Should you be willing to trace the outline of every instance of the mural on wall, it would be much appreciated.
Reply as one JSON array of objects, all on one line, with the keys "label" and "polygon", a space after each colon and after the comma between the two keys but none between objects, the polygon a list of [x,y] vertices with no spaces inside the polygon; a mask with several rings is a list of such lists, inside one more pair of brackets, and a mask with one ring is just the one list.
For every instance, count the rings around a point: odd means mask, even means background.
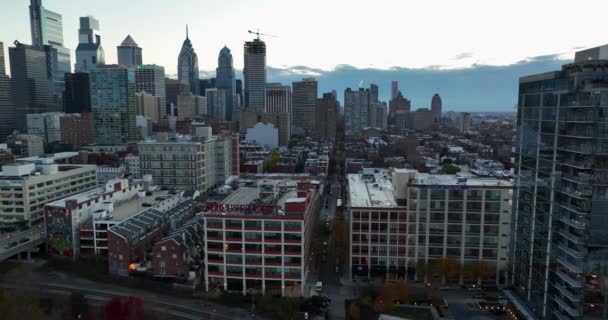
[{"label": "mural on wall", "polygon": [[45,208],[48,241],[47,242],[48,250],[51,254],[69,257],[73,255],[72,233],[71,220],[71,213],[65,211],[68,210],[61,208],[51,208]]}]

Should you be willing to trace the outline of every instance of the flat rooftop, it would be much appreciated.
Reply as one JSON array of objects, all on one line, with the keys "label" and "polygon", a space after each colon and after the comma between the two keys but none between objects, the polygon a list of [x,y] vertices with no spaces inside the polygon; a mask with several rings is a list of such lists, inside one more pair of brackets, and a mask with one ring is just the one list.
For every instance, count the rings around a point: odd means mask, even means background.
[{"label": "flat rooftop", "polygon": [[456,186],[479,187],[512,187],[512,183],[510,181],[489,177],[479,177],[469,174],[440,174],[418,173],[410,185],[435,185]]},{"label": "flat rooftop", "polygon": [[350,205],[353,207],[396,207],[397,204],[394,198],[393,190],[393,186],[389,176],[388,172],[375,173],[373,179],[364,179],[362,174],[348,174],[348,185]]}]

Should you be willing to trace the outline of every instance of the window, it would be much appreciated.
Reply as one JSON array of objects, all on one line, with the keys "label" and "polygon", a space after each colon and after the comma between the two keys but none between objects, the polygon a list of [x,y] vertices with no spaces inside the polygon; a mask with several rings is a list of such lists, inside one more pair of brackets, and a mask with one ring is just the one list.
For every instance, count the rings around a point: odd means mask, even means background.
[{"label": "window", "polygon": [[166,246],[161,246],[161,251],[166,251]]}]

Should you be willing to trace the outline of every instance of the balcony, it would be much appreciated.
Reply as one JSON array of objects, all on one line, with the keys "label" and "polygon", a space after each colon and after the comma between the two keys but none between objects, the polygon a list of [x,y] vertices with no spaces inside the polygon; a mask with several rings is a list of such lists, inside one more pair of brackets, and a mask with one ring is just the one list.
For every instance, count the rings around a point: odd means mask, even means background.
[{"label": "balcony", "polygon": [[583,287],[582,282],[577,280],[573,278],[569,275],[565,273],[560,270],[556,270],[555,272],[561,279],[565,281],[573,287],[576,288],[581,288]]},{"label": "balcony", "polygon": [[586,228],[586,222],[583,221],[583,219],[573,219],[566,217],[562,215],[563,216],[560,216],[559,220],[568,225],[581,230],[585,230]]},{"label": "balcony", "polygon": [[562,187],[561,186],[560,190],[563,194],[568,195],[568,196],[580,199],[586,199],[591,197],[592,195],[592,191],[591,189],[582,187],[583,188]]},{"label": "balcony", "polygon": [[571,320],[571,317],[569,316],[564,315],[563,313],[557,310],[556,309],[553,313],[556,317],[559,320]]},{"label": "balcony", "polygon": [[556,297],[558,296],[554,297],[554,301],[563,309],[569,314],[574,317],[580,317],[581,315],[581,313],[573,308],[561,299],[561,297]]},{"label": "balcony", "polygon": [[560,249],[576,259],[580,259],[584,258],[584,254],[574,249],[569,247],[567,243],[563,242],[560,242],[557,244]]},{"label": "balcony", "polygon": [[563,165],[566,165],[572,167],[580,169],[591,169],[592,167],[592,163],[590,162],[586,162],[570,160],[564,160],[560,163]]},{"label": "balcony", "polygon": [[558,229],[556,232],[568,240],[571,241],[576,244],[584,244],[584,241],[582,237],[573,234],[564,229]]},{"label": "balcony", "polygon": [[567,297],[570,301],[575,302],[580,302],[582,301],[582,297],[569,291],[563,286],[558,284],[554,284],[554,287],[563,295]]},{"label": "balcony", "polygon": [[582,273],[582,267],[576,265],[570,261],[565,257],[561,256],[561,253],[556,259],[557,262],[565,267],[570,270],[571,270],[576,273]]}]

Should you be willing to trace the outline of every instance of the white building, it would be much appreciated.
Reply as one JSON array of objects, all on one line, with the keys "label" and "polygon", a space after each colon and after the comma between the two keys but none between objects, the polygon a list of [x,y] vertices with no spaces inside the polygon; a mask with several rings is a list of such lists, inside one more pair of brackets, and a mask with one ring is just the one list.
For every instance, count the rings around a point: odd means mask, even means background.
[{"label": "white building", "polygon": [[247,129],[245,141],[253,141],[262,146],[272,149],[278,148],[279,144],[279,133],[278,129],[269,123],[258,123],[252,128]]},{"label": "white building", "polygon": [[78,193],[93,188],[97,185],[94,165],[62,165],[54,163],[52,159],[41,158],[37,162],[26,162],[3,165],[0,180],[0,225],[5,228],[17,226],[35,225],[43,222],[43,208],[45,204],[65,196]]},{"label": "white building", "polygon": [[459,131],[464,133],[470,131],[471,122],[471,118],[470,113],[465,112],[461,112],[460,114],[459,121],[459,128],[458,126]]},{"label": "white building", "polygon": [[125,168],[127,172],[128,173],[134,178],[140,178],[142,177],[140,167],[140,161],[139,156],[133,155],[134,154],[129,154],[124,158],[125,164]]},{"label": "white building", "polygon": [[[370,277],[405,277],[412,279],[436,280],[462,283],[466,282],[473,283],[490,282],[498,284],[506,284],[506,267],[510,235],[512,186],[510,182],[493,178],[480,178],[462,175],[428,174],[406,169],[393,169],[389,170],[369,168],[358,174],[348,174],[348,206],[351,241],[350,256],[351,276]],[[439,273],[442,264],[450,264],[456,272],[449,275]],[[479,270],[476,280],[473,275],[465,274],[467,270]]]},{"label": "white building", "polygon": [[108,181],[116,178],[121,177],[127,172],[125,165],[114,166],[110,166],[104,165],[102,166],[97,166],[96,171],[98,184],[100,185],[104,184]]},{"label": "white building", "polygon": [[283,85],[279,83],[268,83],[265,88],[265,111],[263,115],[263,121],[273,123],[275,127],[279,130],[279,144],[284,146],[288,145],[291,136],[292,110],[292,98],[291,87],[287,85]]}]

